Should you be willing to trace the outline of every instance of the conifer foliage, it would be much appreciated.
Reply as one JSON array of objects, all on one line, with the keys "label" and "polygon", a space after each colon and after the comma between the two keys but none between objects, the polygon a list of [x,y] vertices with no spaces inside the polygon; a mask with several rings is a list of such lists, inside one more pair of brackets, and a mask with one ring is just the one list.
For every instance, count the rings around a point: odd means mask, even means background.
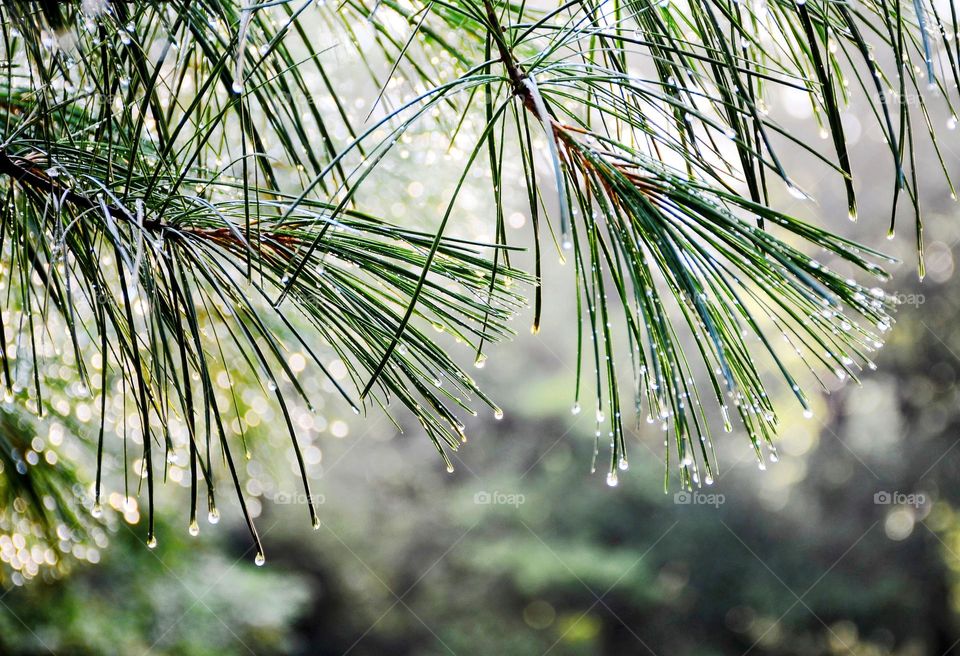
[{"label": "conifer foliage", "polygon": [[[584,402],[596,416],[599,463],[612,486],[628,461],[624,422],[648,422],[664,433],[668,468],[687,487],[712,483],[716,475],[710,427],[745,433],[761,462],[774,456],[778,416],[766,386],[779,375],[805,410],[810,407],[794,370],[857,379],[890,325],[884,254],[776,209],[782,198],[811,199],[794,180],[796,166],[812,167],[841,186],[851,220],[857,220],[857,179],[848,150],[843,111],[851,96],[868,103],[889,147],[892,235],[899,205],[910,206],[923,271],[915,148],[926,136],[937,149],[934,116],[951,116],[960,58],[954,3],[817,0],[579,0],[554,4],[479,0],[264,0],[76,1],[3,3],[0,9],[0,279],[3,285],[0,373],[11,421],[53,416],[96,451],[90,499],[54,501],[56,512],[101,512],[106,469],[125,473],[125,495],[144,498],[147,544],[154,545],[154,497],[173,465],[188,473],[191,533],[202,508],[215,521],[220,477],[234,487],[262,563],[263,553],[244,495],[244,459],[251,456],[249,390],[270,398],[275,431],[286,430],[309,496],[300,418],[334,397],[358,414],[382,410],[417,420],[445,462],[464,439],[464,419],[482,405],[502,414],[462,363],[484,365],[492,343],[512,336],[509,319],[530,304],[535,333],[549,295],[568,294],[577,300],[575,414]],[[447,129],[458,173],[440,212],[409,225],[391,221],[377,180],[408,133]],[[769,99],[787,88],[806,101],[827,140],[812,146],[768,111]],[[38,449],[2,440],[5,496],[46,467],[74,480],[66,464],[26,462]],[[466,188],[487,185],[489,241],[462,237],[458,204]],[[348,58],[374,91],[359,113],[335,65]],[[533,232],[521,243],[508,243],[505,216],[518,195]],[[547,257],[565,261],[574,283],[543,275]],[[23,513],[6,504],[8,524]],[[332,355],[346,375],[329,370]]]}]

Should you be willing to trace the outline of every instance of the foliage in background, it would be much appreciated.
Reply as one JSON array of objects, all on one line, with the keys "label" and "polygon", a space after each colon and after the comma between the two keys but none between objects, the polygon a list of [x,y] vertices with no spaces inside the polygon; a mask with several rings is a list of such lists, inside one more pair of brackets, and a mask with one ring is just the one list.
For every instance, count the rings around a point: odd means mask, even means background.
[{"label": "foliage in background", "polygon": [[[848,387],[817,409],[824,423],[798,421],[781,440],[782,462],[759,474],[742,442],[720,446],[729,471],[708,493],[725,495],[723,504],[677,503],[663,495],[655,458],[640,459],[613,495],[588,473],[591,425],[584,417],[557,416],[558,396],[568,382],[563,368],[531,387],[526,373],[533,361],[547,369],[549,351],[541,346],[503,380],[524,411],[476,427],[482,436],[453,476],[416,469],[428,446],[403,437],[379,443],[369,457],[350,441],[330,441],[324,452],[337,473],[320,479],[325,524],[314,534],[301,524],[296,508],[269,505],[260,523],[270,527],[271,566],[257,571],[242,556],[248,546],[240,527],[196,544],[174,525],[161,527],[162,548],[150,553],[124,529],[99,564],[74,573],[68,587],[27,586],[5,597],[3,648],[12,653],[45,653],[8,613],[14,612],[39,635],[78,654],[103,654],[106,637],[136,654],[141,641],[167,632],[154,653],[200,653],[214,643],[222,654],[256,653],[325,656],[480,654],[578,656],[650,653],[696,656],[850,656],[917,656],[946,653],[960,635],[960,485],[960,452],[955,448],[960,370],[960,308],[956,281],[940,286],[925,284],[926,306],[903,313],[895,337],[880,357],[880,370],[860,387]],[[231,577],[257,577],[263,588],[238,587],[248,601],[290,590],[300,603],[279,623],[251,638],[250,626],[261,616],[229,593]],[[199,603],[182,624],[173,623],[194,598],[154,557],[159,556],[198,596],[219,577],[198,564],[197,548],[220,548],[225,566],[239,558],[236,569],[202,599],[238,633],[235,639]],[[922,505],[874,503],[879,490],[924,495]],[[160,512],[176,523],[176,511]]]},{"label": "foliage in background", "polygon": [[[289,628],[306,607],[309,589],[296,576],[255,568],[249,561],[248,546],[234,554],[216,539],[199,544],[181,531],[165,540],[162,561],[154,551],[146,550],[131,526],[118,530],[109,549],[96,565],[74,570],[67,579],[49,584],[28,586],[5,598],[0,620],[0,648],[4,653],[33,654],[146,654],[186,656],[214,656],[218,654],[280,654],[295,651],[297,643]],[[158,518],[159,528],[174,534],[166,518]]]}]

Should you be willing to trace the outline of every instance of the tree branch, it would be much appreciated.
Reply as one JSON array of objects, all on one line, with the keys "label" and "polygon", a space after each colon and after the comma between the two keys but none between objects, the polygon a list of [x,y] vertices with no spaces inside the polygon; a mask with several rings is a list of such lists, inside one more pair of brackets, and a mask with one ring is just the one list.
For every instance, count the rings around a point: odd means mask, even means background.
[{"label": "tree branch", "polygon": [[[0,149],[0,174],[6,175],[23,186],[58,197],[71,204],[84,209],[92,209],[99,210],[105,206],[109,214],[115,219],[136,223],[135,219],[130,212],[121,206],[107,204],[103,205],[98,201],[58,184],[46,174],[38,172],[35,166],[27,167],[20,164],[4,151]],[[147,219],[142,222],[142,227],[151,230],[161,230],[167,226],[159,219]],[[28,162],[30,159],[18,158]]]}]

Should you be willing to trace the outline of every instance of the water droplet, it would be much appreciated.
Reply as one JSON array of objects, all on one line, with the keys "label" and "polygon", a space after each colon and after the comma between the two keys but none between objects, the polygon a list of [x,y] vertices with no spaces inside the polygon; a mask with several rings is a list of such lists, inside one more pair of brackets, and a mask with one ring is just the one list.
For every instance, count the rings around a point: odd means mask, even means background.
[{"label": "water droplet", "polygon": [[611,472],[607,474],[606,482],[608,486],[612,487],[616,487],[618,484],[618,477],[616,472]]},{"label": "water droplet", "polygon": [[277,386],[275,382],[272,380],[267,381],[267,386],[270,391],[275,391],[277,390]]},{"label": "water droplet", "polygon": [[447,473],[454,473],[455,469],[453,464],[451,463],[452,464],[448,464],[446,468]]},{"label": "water droplet", "polygon": [[208,522],[211,524],[216,524],[220,521],[220,516],[219,512],[215,507],[209,511],[208,516]]},{"label": "water droplet", "polygon": [[619,461],[618,466],[620,470],[625,471],[629,469],[629,464],[626,458],[625,457],[621,457]]},{"label": "water droplet", "polygon": [[312,523],[312,526],[313,530],[319,530],[321,523],[319,517],[314,516]]},{"label": "water droplet", "polygon": [[157,540],[155,536],[154,535],[150,535],[147,540],[146,545],[147,547],[151,549],[155,549],[157,546]]},{"label": "water droplet", "polygon": [[957,126],[958,122],[958,118],[954,115],[949,118],[947,122],[947,130],[955,130]]},{"label": "water droplet", "polygon": [[795,198],[799,200],[806,200],[808,197],[802,190],[792,184],[788,184],[787,189],[788,193]]},{"label": "water droplet", "polygon": [[808,408],[804,408],[803,413],[803,417],[809,419],[813,417],[813,412],[812,410]]},{"label": "water droplet", "polygon": [[581,406],[580,406],[579,402],[575,402],[571,408],[571,414],[576,415],[580,414],[581,410]]},{"label": "water droplet", "polygon": [[199,535],[200,529],[196,519],[193,519],[189,525],[188,530],[189,535],[195,536]]},{"label": "water droplet", "polygon": [[761,461],[758,464],[758,468],[762,471],[766,470],[766,466],[765,462]]},{"label": "water droplet", "polygon": [[714,479],[712,474],[711,473],[707,473],[704,479],[705,484],[709,486],[714,484]]},{"label": "water droplet", "polygon": [[474,362],[474,366],[479,369],[484,368],[487,358],[486,354],[479,353],[476,357]]},{"label": "water droplet", "polygon": [[244,85],[243,80],[237,79],[232,82],[232,91],[236,94],[242,94],[244,90]]},{"label": "water droplet", "polygon": [[100,518],[102,515],[102,508],[100,503],[96,502],[93,506],[91,511],[91,515],[95,518]]},{"label": "water droplet", "polygon": [[725,406],[721,406],[721,411],[723,418],[723,425],[724,431],[728,433],[732,431],[732,424],[730,420],[729,412],[727,406],[723,405]]},{"label": "water droplet", "polygon": [[504,416],[503,410],[499,408],[495,408],[494,411],[494,418],[497,420],[502,420]]},{"label": "water droplet", "polygon": [[263,553],[258,551],[254,559],[255,565],[259,567],[265,565],[265,557]]}]

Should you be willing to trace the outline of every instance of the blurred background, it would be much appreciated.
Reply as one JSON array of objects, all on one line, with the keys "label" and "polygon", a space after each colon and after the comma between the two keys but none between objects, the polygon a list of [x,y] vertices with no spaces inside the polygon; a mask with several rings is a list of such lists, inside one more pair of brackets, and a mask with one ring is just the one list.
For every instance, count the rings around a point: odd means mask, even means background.
[{"label": "blurred background", "polygon": [[[960,365],[960,311],[950,249],[943,249],[927,283],[901,289],[905,300],[890,344],[881,352],[878,371],[821,397],[812,420],[787,405],[779,462],[760,472],[742,434],[719,436],[721,478],[697,494],[665,492],[661,437],[644,422],[631,442],[631,466],[614,489],[590,469],[593,427],[587,413],[571,414],[571,337],[559,318],[570,310],[555,302],[549,328],[496,349],[483,373],[504,410],[504,418],[480,417],[469,423],[470,438],[449,475],[427,440],[414,431],[402,436],[381,416],[324,428],[316,441],[314,490],[324,524],[313,532],[292,472],[282,478],[285,492],[249,487],[262,502],[259,526],[267,551],[267,566],[257,568],[237,510],[226,504],[223,521],[192,538],[186,529],[186,499],[166,488],[157,550],[146,549],[140,525],[120,519],[95,562],[78,565],[58,580],[35,579],[0,596],[0,652],[12,654],[901,654],[948,654],[957,646],[960,581],[960,408],[956,392]],[[278,446],[269,452],[284,470],[286,451]],[[903,278],[915,277],[908,263]]]},{"label": "blurred background", "polygon": [[[960,289],[953,274],[957,216],[939,173],[921,181],[927,196],[927,280],[917,283],[909,212],[897,241],[884,242],[892,178],[878,129],[859,127],[867,106],[853,101],[847,127],[863,201],[858,225],[849,224],[837,181],[796,178],[819,199],[819,206],[782,197],[779,206],[901,257],[888,290],[902,300],[890,341],[860,385],[838,381],[814,399],[815,416],[807,419],[782,389],[780,461],[760,472],[744,434],[715,431],[721,474],[713,486],[681,493],[672,472],[665,487],[663,435],[642,419],[631,425],[630,469],[613,488],[591,470],[594,427],[591,411],[573,415],[576,308],[570,267],[548,266],[547,317],[539,335],[528,334],[529,315],[518,318],[516,341],[490,349],[486,368],[474,372],[504,411],[501,420],[488,413],[467,422],[468,441],[449,474],[428,440],[399,416],[403,434],[382,414],[356,418],[333,402],[305,426],[307,459],[323,524],[312,531],[285,435],[271,432],[269,416],[248,435],[253,453],[244,478],[266,550],[266,566],[255,566],[250,542],[228,488],[222,495],[222,520],[191,537],[187,527],[187,496],[174,466],[160,509],[157,549],[147,549],[140,514],[121,494],[123,480],[111,480],[105,530],[93,531],[91,546],[73,548],[77,562],[58,576],[6,577],[0,597],[0,654],[70,654],[511,655],[650,654],[658,656],[770,654],[945,655],[960,650]],[[395,221],[431,222],[456,173],[441,122],[410,138],[394,163],[383,167],[379,198],[366,199]],[[454,217],[459,233],[490,237],[489,181],[477,180]],[[95,437],[89,409],[73,412],[78,435],[55,440],[48,425],[43,434],[81,459]],[[773,108],[789,126],[818,136],[806,105],[784,93]],[[344,92],[354,92],[360,117],[367,113],[371,86],[344,74]],[[530,235],[520,202],[506,220],[518,246]],[[957,161],[956,144],[940,141],[948,167]],[[468,363],[472,354],[451,343],[451,350]]]}]

